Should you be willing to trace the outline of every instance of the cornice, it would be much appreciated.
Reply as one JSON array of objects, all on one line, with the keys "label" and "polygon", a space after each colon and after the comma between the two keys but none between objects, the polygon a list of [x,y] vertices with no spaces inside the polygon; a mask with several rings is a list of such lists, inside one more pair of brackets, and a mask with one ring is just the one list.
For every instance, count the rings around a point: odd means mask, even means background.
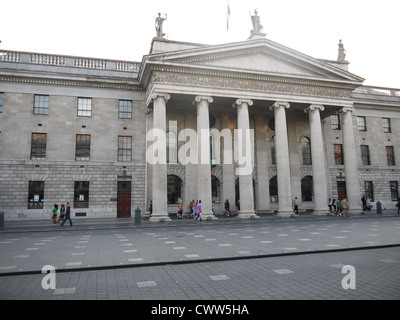
[{"label": "cornice", "polygon": [[0,82],[7,82],[28,84],[43,85],[59,86],[80,87],[90,88],[113,89],[135,91],[143,91],[143,88],[138,84],[131,84],[119,82],[109,82],[98,80],[94,81],[86,80],[87,81],[79,80],[74,80],[52,79],[46,78],[26,77],[6,75],[0,75]]}]

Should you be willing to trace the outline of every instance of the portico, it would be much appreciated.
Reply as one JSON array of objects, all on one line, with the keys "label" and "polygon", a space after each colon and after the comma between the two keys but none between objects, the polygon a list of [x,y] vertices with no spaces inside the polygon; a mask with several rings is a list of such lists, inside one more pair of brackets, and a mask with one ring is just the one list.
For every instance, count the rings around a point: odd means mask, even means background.
[{"label": "portico", "polygon": [[[190,200],[202,200],[203,218],[215,219],[212,210],[212,201],[222,214],[225,200],[229,199],[232,209],[240,198],[239,218],[255,218],[259,212],[276,212],[280,215],[289,217],[292,213],[292,199],[297,196],[302,209],[302,178],[311,177],[313,210],[314,214],[326,214],[328,199],[331,187],[327,181],[326,150],[322,126],[324,118],[338,112],[346,113],[343,122],[343,140],[346,169],[346,183],[349,201],[357,202],[359,195],[358,184],[350,181],[347,177],[358,176],[351,113],[352,108],[351,91],[359,84],[360,78],[267,40],[263,39],[216,46],[199,47],[195,45],[189,48],[187,42],[179,51],[179,43],[172,43],[174,51],[150,54],[145,60],[141,72],[147,84],[147,105],[151,111],[147,117],[147,127],[167,132],[174,129],[177,139],[177,149],[184,148],[198,163],[168,163],[152,164],[148,175],[147,202],[153,201],[153,220],[168,219],[168,210],[173,204],[167,201],[167,175],[177,176],[182,182],[179,195],[186,211]],[[308,141],[310,146],[309,162],[302,162],[301,139]],[[271,200],[271,182],[277,180],[277,195]],[[197,137],[182,136],[182,130],[193,130]],[[219,157],[219,163],[212,163],[216,146]],[[166,147],[160,154],[167,154],[168,141],[157,145]],[[176,129],[167,127],[171,120],[178,124]],[[223,139],[214,139],[213,130],[217,131]],[[157,48],[158,39],[154,41],[152,48]],[[169,41],[162,40],[164,50]],[[239,161],[241,156],[250,161]],[[148,148],[153,140],[148,139]],[[235,179],[238,183],[235,192]],[[230,158],[234,161],[225,161]]]}]

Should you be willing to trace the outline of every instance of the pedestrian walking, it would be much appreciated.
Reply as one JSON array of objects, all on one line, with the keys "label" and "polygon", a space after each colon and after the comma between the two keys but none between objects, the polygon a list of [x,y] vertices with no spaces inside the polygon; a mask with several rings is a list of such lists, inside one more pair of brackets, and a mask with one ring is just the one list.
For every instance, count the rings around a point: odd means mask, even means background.
[{"label": "pedestrian walking", "polygon": [[60,214],[57,220],[58,224],[61,221],[63,221],[65,217],[65,205],[63,204],[61,204],[60,209]]},{"label": "pedestrian walking", "polygon": [[200,223],[202,223],[202,207],[201,200],[198,200],[198,202],[196,206],[196,216],[194,220],[195,224],[200,217]]},{"label": "pedestrian walking", "polygon": [[348,211],[349,209],[349,205],[346,198],[345,197],[342,201],[341,206],[343,209],[343,217],[349,217]]},{"label": "pedestrian walking", "polygon": [[400,212],[400,199],[399,199],[396,205],[397,209],[397,213],[399,216]]},{"label": "pedestrian walking", "polygon": [[328,203],[329,212],[332,213],[332,203],[331,198],[329,198]]},{"label": "pedestrian walking", "polygon": [[361,199],[363,210],[364,212],[366,209],[366,199],[364,194]]},{"label": "pedestrian walking", "polygon": [[292,202],[292,205],[294,213],[297,215],[298,215],[298,207],[297,202],[297,198],[296,196]]},{"label": "pedestrian walking", "polygon": [[68,201],[67,203],[65,213],[65,217],[61,224],[59,225],[63,226],[66,221],[68,220],[70,224],[70,228],[71,227],[73,226],[72,221],[70,216],[71,212],[70,211],[70,206]]},{"label": "pedestrian walking", "polygon": [[231,214],[230,211],[230,204],[228,199],[227,198],[224,204],[225,213],[228,218]]},{"label": "pedestrian walking", "polygon": [[336,216],[337,213],[336,200],[336,199],[333,199],[332,202],[332,206],[333,212]]},{"label": "pedestrian walking", "polygon": [[183,215],[183,204],[181,198],[179,201],[178,217],[178,218],[182,219],[183,218],[182,213]]},{"label": "pedestrian walking", "polygon": [[51,216],[53,224],[56,224],[57,223],[57,219],[58,205],[56,204],[54,204],[54,206],[52,210],[52,214]]},{"label": "pedestrian walking", "polygon": [[195,216],[195,203],[193,199],[189,204],[189,212],[192,218],[196,217]]},{"label": "pedestrian walking", "polygon": [[341,212],[340,202],[339,198],[337,201],[336,199],[336,214],[337,214]]}]

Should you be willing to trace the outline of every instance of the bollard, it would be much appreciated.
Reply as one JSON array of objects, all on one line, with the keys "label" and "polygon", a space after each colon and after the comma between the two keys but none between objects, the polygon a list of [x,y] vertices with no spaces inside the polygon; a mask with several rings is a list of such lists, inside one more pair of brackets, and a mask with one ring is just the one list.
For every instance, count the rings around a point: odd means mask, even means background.
[{"label": "bollard", "polygon": [[139,207],[135,209],[135,222],[136,224],[140,224],[141,222],[141,211]]},{"label": "bollard", "polygon": [[377,201],[376,205],[377,209],[377,214],[382,214],[382,205],[380,201]]}]

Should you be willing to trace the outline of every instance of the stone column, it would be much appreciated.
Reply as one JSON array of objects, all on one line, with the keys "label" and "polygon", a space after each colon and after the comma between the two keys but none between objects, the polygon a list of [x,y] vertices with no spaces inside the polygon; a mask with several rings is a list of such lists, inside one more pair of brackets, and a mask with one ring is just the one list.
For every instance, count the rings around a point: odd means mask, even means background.
[{"label": "stone column", "polygon": [[279,201],[278,214],[282,216],[290,216],[293,212],[291,204],[292,201],[291,196],[291,185],[290,170],[289,155],[288,140],[286,118],[285,109],[290,107],[289,103],[283,102],[275,102],[270,108],[270,110],[274,110],[275,126],[275,137],[276,151],[277,169],[278,191],[278,199]]},{"label": "stone column", "polygon": [[355,147],[355,143],[353,127],[352,115],[353,109],[344,107],[341,111],[342,111],[342,118],[343,126],[342,124],[343,134],[343,145],[344,161],[345,169],[346,185],[346,189],[347,199],[350,207],[349,212],[357,213],[361,211],[360,204],[360,199],[361,199],[359,186],[359,182],[357,160],[357,155]]},{"label": "stone column", "polygon": [[322,133],[320,113],[325,108],[321,105],[312,105],[307,108],[304,111],[309,114],[309,120],[311,136],[311,155],[312,159],[313,181],[314,209],[314,214],[326,214],[328,210],[327,176],[325,166],[325,160]]},{"label": "stone column", "polygon": [[253,181],[252,177],[253,169],[253,164],[251,144],[251,139],[249,117],[248,107],[254,104],[252,100],[237,99],[233,105],[233,106],[237,108],[237,126],[238,128],[237,132],[238,162],[237,174],[239,178],[239,188],[240,210],[238,216],[240,218],[245,218],[256,217],[254,209]]},{"label": "stone column", "polygon": [[170,220],[167,207],[167,176],[166,153],[166,104],[170,97],[168,94],[159,94],[157,93],[152,95],[153,105],[153,129],[158,131],[153,133],[157,135],[157,141],[158,161],[152,164],[152,191],[153,213],[150,219],[151,222],[157,222],[163,219],[166,221]]},{"label": "stone column", "polygon": [[212,213],[211,179],[210,147],[210,138],[209,115],[209,104],[213,102],[212,97],[196,96],[193,103],[197,105],[197,125],[198,147],[198,178],[197,182],[198,188],[198,195],[197,199],[202,201],[202,211],[203,219],[215,219]]}]

